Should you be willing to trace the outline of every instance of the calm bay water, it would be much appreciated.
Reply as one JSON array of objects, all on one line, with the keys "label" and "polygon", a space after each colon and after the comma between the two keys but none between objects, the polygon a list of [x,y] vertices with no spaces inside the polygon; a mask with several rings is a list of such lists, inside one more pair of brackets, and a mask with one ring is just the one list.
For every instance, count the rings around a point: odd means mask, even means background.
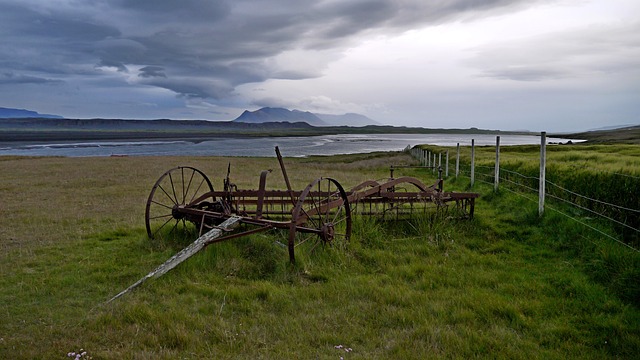
[{"label": "calm bay water", "polygon": [[[471,139],[475,139],[475,145],[495,145],[496,135],[462,134],[340,134],[308,137],[216,138],[196,141],[192,139],[104,141],[31,142],[23,142],[19,143],[9,142],[0,143],[0,155],[47,156],[58,156],[75,157],[120,155],[135,156],[248,156],[269,157],[274,156],[274,146],[279,146],[283,156],[299,157],[313,155],[328,155],[385,151],[400,151],[409,145],[428,144],[444,146],[455,146],[458,142],[462,146],[471,145]],[[508,135],[501,135],[501,146],[531,144],[540,144],[540,136]],[[566,142],[571,139],[548,138],[548,142]]]}]

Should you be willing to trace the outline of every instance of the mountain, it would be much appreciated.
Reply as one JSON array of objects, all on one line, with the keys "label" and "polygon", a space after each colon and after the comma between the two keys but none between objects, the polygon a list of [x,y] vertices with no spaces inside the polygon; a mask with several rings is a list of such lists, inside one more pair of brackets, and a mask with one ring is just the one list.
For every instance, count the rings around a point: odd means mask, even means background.
[{"label": "mountain", "polygon": [[309,112],[305,112],[297,110],[290,110],[282,108],[277,108],[266,107],[253,111],[246,110],[237,118],[232,122],[252,123],[283,122],[295,123],[296,122],[305,122],[310,125],[315,126],[328,126],[328,124],[315,115]]},{"label": "mountain", "polygon": [[314,114],[322,120],[327,123],[331,126],[352,126],[357,127],[371,125],[382,125],[366,116],[360,114],[354,113],[347,113],[342,115],[320,114]]},{"label": "mountain", "polygon": [[341,115],[320,114],[295,110],[290,110],[283,108],[277,108],[265,107],[255,111],[250,111],[246,110],[237,118],[233,120],[234,122],[255,123],[278,122],[305,122],[313,126],[351,126],[358,127],[370,125],[379,125],[381,124],[363,115],[354,113],[349,113]]},{"label": "mountain", "polygon": [[41,114],[37,112],[23,109],[19,109],[9,108],[0,107],[0,118],[57,118],[59,119],[63,117],[56,115],[45,114]]}]

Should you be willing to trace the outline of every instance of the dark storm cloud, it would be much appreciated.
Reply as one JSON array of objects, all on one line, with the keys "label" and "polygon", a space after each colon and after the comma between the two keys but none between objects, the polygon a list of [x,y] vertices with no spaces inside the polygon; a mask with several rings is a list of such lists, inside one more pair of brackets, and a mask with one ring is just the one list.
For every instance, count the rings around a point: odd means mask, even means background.
[{"label": "dark storm cloud", "polygon": [[146,78],[155,77],[159,77],[166,78],[166,74],[164,74],[164,68],[159,66],[147,66],[140,69],[140,74],[139,72],[138,76]]},{"label": "dark storm cloud", "polygon": [[421,0],[300,1],[296,0],[235,1],[211,0],[100,0],[83,2],[36,0],[2,0],[0,4],[0,32],[3,42],[0,48],[0,73],[13,74],[2,78],[5,83],[18,79],[50,79],[54,75],[68,74],[99,77],[91,83],[98,87],[103,73],[94,69],[111,66],[124,74],[134,68],[141,69],[136,77],[138,83],[171,90],[181,96],[219,99],[233,95],[234,86],[271,79],[301,79],[318,76],[318,64],[314,62],[305,70],[304,63],[292,70],[271,60],[284,52],[305,49],[340,49],[351,45],[362,36],[395,33],[414,28],[456,19],[481,17],[534,3],[530,0],[454,0],[433,2]]},{"label": "dark storm cloud", "polygon": [[31,76],[25,75],[16,75],[12,73],[5,73],[0,75],[0,84],[8,84],[12,85],[21,84],[60,84],[64,82],[60,80],[49,79]]}]

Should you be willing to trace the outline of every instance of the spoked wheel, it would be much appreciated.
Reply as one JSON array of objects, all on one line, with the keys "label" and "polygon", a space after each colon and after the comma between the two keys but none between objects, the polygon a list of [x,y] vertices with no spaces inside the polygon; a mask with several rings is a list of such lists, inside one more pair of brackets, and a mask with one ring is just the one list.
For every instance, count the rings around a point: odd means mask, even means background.
[{"label": "spoked wheel", "polygon": [[288,245],[290,261],[295,262],[295,253],[302,254],[306,256],[310,255],[320,247],[329,245],[334,246],[345,246],[350,237],[352,221],[350,208],[347,196],[343,188],[336,180],[329,178],[319,178],[306,187],[297,202],[292,214],[292,220],[289,231],[289,241]]},{"label": "spoked wheel", "polygon": [[203,172],[192,167],[176,167],[165,172],[157,181],[152,189],[147,202],[145,216],[147,233],[150,239],[161,239],[172,236],[178,233],[187,233],[190,228],[190,223],[184,213],[180,212],[180,209],[191,206],[194,200],[209,192],[213,192],[213,187],[210,181]]}]

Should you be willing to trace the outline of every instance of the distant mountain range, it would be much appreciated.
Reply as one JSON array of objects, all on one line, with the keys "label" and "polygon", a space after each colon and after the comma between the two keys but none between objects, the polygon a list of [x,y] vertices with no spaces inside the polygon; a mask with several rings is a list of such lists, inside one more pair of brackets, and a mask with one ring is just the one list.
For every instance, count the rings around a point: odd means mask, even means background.
[{"label": "distant mountain range", "polygon": [[[290,110],[283,108],[264,107],[254,111],[245,110],[240,116],[232,121],[236,123],[260,124],[274,122],[284,122],[293,123],[304,122],[310,125],[318,127],[337,126],[349,126],[358,127],[370,125],[381,125],[381,124],[363,115],[354,113],[348,113],[340,115],[312,113],[307,111],[294,110]],[[37,118],[46,119],[63,119],[62,116],[47,114],[41,114],[35,111],[0,107],[0,118],[9,119]]]},{"label": "distant mountain range", "polygon": [[282,108],[263,107],[263,108],[253,111],[246,110],[237,118],[232,122],[253,123],[282,122],[288,122],[292,123],[299,122],[305,122],[313,126],[355,126],[380,125],[379,123],[361,114],[349,113],[341,115],[319,114],[315,114],[307,111],[293,110]]},{"label": "distant mountain range", "polygon": [[37,112],[23,109],[19,109],[9,108],[0,107],[0,118],[54,118],[59,119],[63,118],[62,116],[46,114],[41,114]]}]

